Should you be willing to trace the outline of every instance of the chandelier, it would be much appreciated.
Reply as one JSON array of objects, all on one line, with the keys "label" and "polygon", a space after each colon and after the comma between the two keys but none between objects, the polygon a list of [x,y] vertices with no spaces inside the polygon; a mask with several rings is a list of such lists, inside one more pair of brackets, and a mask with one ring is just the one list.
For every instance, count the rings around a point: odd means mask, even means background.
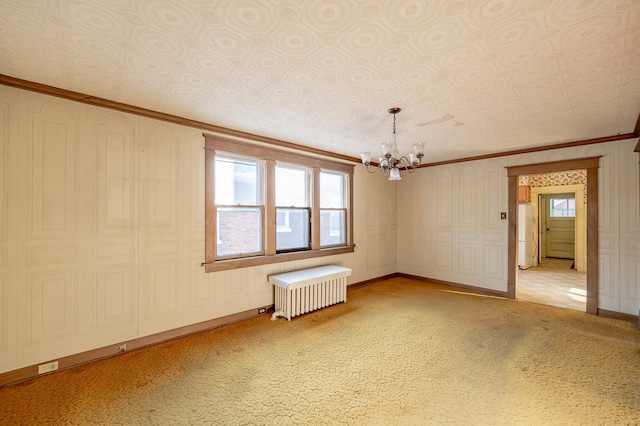
[{"label": "chandelier", "polygon": [[[383,153],[383,157],[379,157],[379,162],[378,167],[383,170],[384,176],[388,175],[390,181],[401,180],[400,169],[403,168],[411,173],[421,164],[421,160],[424,155],[424,143],[416,143],[412,145],[414,152],[409,154],[409,159],[405,156],[400,156],[398,150],[396,142],[396,114],[400,112],[400,108],[395,107],[389,109],[388,112],[393,115],[393,141],[381,144]],[[360,155],[363,163],[369,173],[375,173],[378,169],[369,170],[371,156],[371,152],[362,152]]]}]

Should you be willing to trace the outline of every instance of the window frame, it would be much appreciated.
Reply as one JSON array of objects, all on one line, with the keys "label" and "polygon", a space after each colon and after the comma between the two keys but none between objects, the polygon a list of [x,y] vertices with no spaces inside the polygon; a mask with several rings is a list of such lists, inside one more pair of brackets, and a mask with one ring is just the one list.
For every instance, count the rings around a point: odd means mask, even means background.
[{"label": "window frame", "polygon": [[230,254],[222,255],[216,250],[216,260],[221,260],[248,257],[252,257],[264,254],[265,250],[264,244],[265,220],[265,204],[263,200],[264,174],[264,167],[263,160],[233,153],[224,153],[220,152],[218,156],[227,161],[254,163],[257,169],[257,195],[256,204],[216,204],[214,195],[214,205],[216,221],[216,248],[221,243],[219,223],[217,219],[220,212],[226,209],[249,210],[258,210],[260,215],[259,222],[259,234],[261,238],[258,250],[250,252],[241,252]]},{"label": "window frame", "polygon": [[[348,186],[348,182],[344,178],[344,176],[340,176],[343,180],[341,185],[343,189],[341,189],[343,196],[343,207],[323,207],[322,203],[323,202],[319,201],[320,208],[319,209],[319,214],[322,215],[322,212],[333,212],[338,211],[342,212],[342,219],[345,225],[344,234],[345,232],[345,243],[348,239],[348,236],[346,235],[348,223],[348,212],[349,210],[344,199],[344,194],[351,190]],[[328,244],[322,245],[321,235],[319,235],[320,240],[319,242],[322,248],[339,247],[345,245],[341,243],[333,244]],[[323,172],[327,174],[332,174],[341,175],[333,171],[327,170],[322,170],[318,176],[320,183],[320,191],[322,186],[322,181],[321,176]],[[329,236],[336,236],[331,234],[331,217],[330,215],[329,232]],[[321,216],[319,220],[321,222]]]},{"label": "window frame", "polygon": [[[276,254],[300,251],[305,251],[310,250],[312,238],[311,232],[312,214],[312,200],[313,186],[312,182],[313,170],[306,166],[298,164],[291,164],[280,161],[276,161],[275,168],[275,189],[276,231]],[[289,221],[290,217],[289,212],[293,210],[307,211],[308,221],[304,226],[304,233],[308,242],[308,246],[303,246],[292,248],[278,248],[278,237],[283,238],[286,231],[278,227],[277,218],[278,212],[282,210],[287,210],[286,215],[286,220],[289,232],[292,232]],[[296,203],[289,205],[278,203],[278,169],[302,172],[303,176],[304,198],[304,203]]]},{"label": "window frame", "polygon": [[[306,259],[354,252],[355,248],[353,240],[353,181],[354,165],[277,149],[264,145],[259,145],[224,136],[204,134],[205,140],[205,259],[203,263],[206,273],[281,262]],[[263,242],[265,254],[250,257],[226,259],[216,259],[217,231],[215,201],[215,161],[216,153],[223,156],[226,154],[237,155],[263,161],[263,201],[265,208]],[[307,167],[311,172],[311,249],[291,252],[276,253],[275,167],[277,163]],[[345,193],[346,222],[345,227],[345,245],[320,247],[320,171],[342,173],[346,176]]]}]

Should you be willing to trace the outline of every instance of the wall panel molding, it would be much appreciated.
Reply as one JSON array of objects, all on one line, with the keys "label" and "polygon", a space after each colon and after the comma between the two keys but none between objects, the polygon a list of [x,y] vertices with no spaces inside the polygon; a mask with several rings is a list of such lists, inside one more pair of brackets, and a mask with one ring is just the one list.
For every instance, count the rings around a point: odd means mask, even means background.
[{"label": "wall panel molding", "polygon": [[57,238],[77,238],[79,234],[79,198],[80,186],[78,160],[79,156],[78,135],[79,122],[69,107],[58,102],[43,102],[29,110],[28,117],[29,121],[28,128],[29,139],[28,144],[28,235],[30,239]]},{"label": "wall panel molding", "polygon": [[0,274],[0,352],[9,350],[9,314],[10,310],[9,303],[9,287],[7,274]]},{"label": "wall panel molding", "polygon": [[453,203],[455,199],[453,196],[453,186],[451,172],[447,170],[440,170],[437,176],[437,195],[436,204],[438,209],[437,224],[438,228],[453,227],[454,208]]},{"label": "wall panel molding", "polygon": [[485,227],[500,227],[501,223],[500,216],[500,208],[503,204],[500,196],[501,191],[495,189],[503,187],[502,183],[504,179],[504,174],[503,170],[485,169],[484,176],[484,186],[481,195],[483,196],[485,209],[484,222]]},{"label": "wall panel molding", "polygon": [[149,235],[177,234],[179,230],[179,202],[180,198],[178,181],[179,177],[179,138],[172,130],[161,126],[153,126],[147,137],[146,153],[148,180],[147,178],[146,206],[145,214],[147,215],[148,225],[147,231]]},{"label": "wall panel molding", "polygon": [[78,273],[71,269],[60,270],[55,268],[50,270],[43,270],[30,274],[28,291],[30,296],[27,335],[27,343],[42,342],[55,338],[72,336],[77,334],[79,330],[78,315]]},{"label": "wall panel molding", "polygon": [[93,261],[106,261],[128,259],[134,259],[136,254],[136,248],[135,241],[119,241],[115,242],[94,242],[93,247]]},{"label": "wall panel molding", "polygon": [[453,248],[453,242],[440,241],[436,243],[436,271],[441,274],[444,273],[450,273],[454,272],[453,265],[454,267]]},{"label": "wall panel molding", "polygon": [[180,304],[179,277],[180,266],[178,260],[174,259],[160,259],[156,261],[148,261],[146,264],[146,274],[147,280],[145,280],[147,296],[146,300],[145,313],[147,317],[161,316],[177,312]]},{"label": "wall panel molding", "polygon": [[459,214],[459,226],[462,228],[475,229],[477,224],[478,211],[477,200],[478,192],[476,183],[478,179],[471,167],[465,167],[459,177],[459,183],[460,187],[459,192],[459,196],[456,208]]},{"label": "wall panel molding", "polygon": [[10,129],[9,116],[9,104],[0,100],[0,243],[8,241],[8,224],[9,210],[10,206],[8,202],[9,156],[9,133]]},{"label": "wall panel molding", "polygon": [[40,244],[27,247],[27,263],[29,266],[52,265],[50,264],[57,265],[63,263],[72,264],[80,262],[80,248],[77,244],[55,245],[44,245]]},{"label": "wall panel molding", "polygon": [[87,250],[86,313],[84,317],[88,331],[86,336],[85,351],[137,337],[139,330],[139,270],[139,231],[140,225],[139,204],[140,189],[139,168],[140,156],[139,117],[87,105],[87,165],[86,179],[88,183],[86,202],[88,227],[86,235],[88,239]]},{"label": "wall panel molding", "polygon": [[124,117],[113,114],[105,114],[100,117],[95,117],[95,146],[92,161],[95,166],[95,193],[96,213],[94,219],[96,236],[128,235],[133,237],[135,230],[134,221],[136,217],[135,213],[136,179],[135,169],[136,153],[136,132],[133,124],[128,122]]},{"label": "wall panel molding", "polygon": [[458,244],[456,260],[457,268],[457,274],[473,276],[478,276],[477,263],[477,245],[472,243],[464,242],[459,242]]},{"label": "wall panel molding", "polygon": [[501,282],[505,281],[506,277],[504,273],[505,270],[504,265],[504,260],[506,257],[503,246],[493,245],[495,246],[485,245],[482,252],[484,252],[482,257],[483,261],[482,270],[483,276],[496,282]]},{"label": "wall panel molding", "polygon": [[18,197],[17,178],[19,167],[17,157],[19,143],[18,134],[19,127],[18,122],[19,111],[17,99],[19,91],[15,89],[0,87],[0,372],[16,368],[17,364],[17,310],[20,303],[16,300],[16,296],[22,283],[18,283],[17,277],[18,271],[18,239],[17,235],[18,225],[18,207],[15,201]]}]

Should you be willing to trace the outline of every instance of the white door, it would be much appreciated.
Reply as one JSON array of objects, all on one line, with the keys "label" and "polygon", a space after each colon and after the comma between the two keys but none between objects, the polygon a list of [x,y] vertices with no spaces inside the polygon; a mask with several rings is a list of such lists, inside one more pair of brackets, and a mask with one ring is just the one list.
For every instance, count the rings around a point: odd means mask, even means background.
[{"label": "white door", "polygon": [[564,194],[550,194],[543,196],[545,208],[545,253],[546,257],[575,259],[575,197],[574,193],[566,193]]}]

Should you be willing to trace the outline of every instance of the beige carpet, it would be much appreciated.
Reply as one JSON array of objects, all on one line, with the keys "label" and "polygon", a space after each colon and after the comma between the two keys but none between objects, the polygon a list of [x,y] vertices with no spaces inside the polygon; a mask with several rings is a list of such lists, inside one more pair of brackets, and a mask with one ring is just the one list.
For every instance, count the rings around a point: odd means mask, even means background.
[{"label": "beige carpet", "polygon": [[247,321],[0,389],[0,424],[114,424],[327,425],[522,424],[640,424],[640,334],[631,323],[538,304],[471,295],[447,288],[396,277],[351,291],[348,302],[293,319],[272,321],[266,315]]}]

